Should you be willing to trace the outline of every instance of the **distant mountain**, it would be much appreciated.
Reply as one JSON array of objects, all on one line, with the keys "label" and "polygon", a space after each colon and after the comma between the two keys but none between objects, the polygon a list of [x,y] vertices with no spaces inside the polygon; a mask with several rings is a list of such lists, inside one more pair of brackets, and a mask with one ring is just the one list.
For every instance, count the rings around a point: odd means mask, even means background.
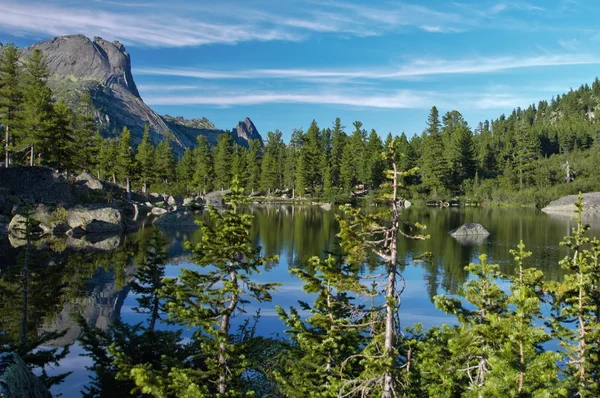
[{"label": "distant mountain", "polygon": [[234,129],[233,132],[234,139],[240,144],[244,144],[251,140],[260,140],[261,146],[264,144],[261,136],[253,123],[250,119],[246,117],[244,121],[240,121]]},{"label": "distant mountain", "polygon": [[[72,35],[57,37],[22,49],[23,56],[29,55],[35,49],[41,50],[46,57],[51,74],[49,84],[57,97],[73,107],[77,106],[82,95],[89,91],[97,111],[95,116],[97,121],[102,127],[102,134],[106,137],[117,137],[124,126],[131,129],[133,138],[136,143],[140,143],[146,123],[150,126],[151,138],[155,143],[163,140],[171,130],[173,134],[175,150],[180,153],[186,148],[195,146],[198,135],[205,135],[212,144],[223,131],[218,129],[206,118],[187,120],[181,117],[161,116],[143,102],[136,85],[131,70],[131,59],[123,44],[117,41],[111,42],[97,37],[92,40],[82,35]],[[235,141],[241,144],[247,144],[247,139],[262,139],[252,122],[247,117],[232,133]]]}]

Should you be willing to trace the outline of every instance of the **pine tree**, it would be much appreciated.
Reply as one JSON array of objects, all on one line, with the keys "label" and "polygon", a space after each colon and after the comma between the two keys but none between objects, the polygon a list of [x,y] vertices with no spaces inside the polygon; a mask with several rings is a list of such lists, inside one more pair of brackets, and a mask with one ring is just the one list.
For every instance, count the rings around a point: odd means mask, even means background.
[{"label": "pine tree", "polygon": [[217,386],[216,391],[221,396],[236,396],[235,382],[244,370],[243,358],[239,358],[231,339],[230,330],[232,317],[244,309],[240,306],[249,298],[259,301],[271,301],[270,291],[277,285],[272,283],[260,284],[251,279],[251,275],[260,271],[262,267],[275,259],[262,257],[260,248],[252,245],[249,238],[252,215],[240,213],[239,206],[244,202],[243,189],[239,188],[238,181],[235,177],[231,185],[231,194],[228,199],[232,207],[221,213],[214,208],[210,208],[211,225],[203,225],[201,241],[195,245],[187,244],[194,251],[194,260],[203,270],[182,269],[179,278],[166,280],[164,291],[169,319],[197,330],[196,337],[202,340],[208,356],[205,369],[195,374],[198,378],[193,381],[200,389],[212,384]]},{"label": "pine tree", "polygon": [[569,248],[570,253],[561,262],[561,266],[568,272],[562,281],[547,284],[552,298],[552,326],[554,335],[560,342],[564,362],[566,366],[567,385],[571,396],[594,397],[600,395],[600,361],[597,356],[600,349],[600,324],[598,317],[600,310],[600,295],[597,288],[600,283],[600,241],[596,238],[589,238],[587,234],[590,227],[582,222],[583,206],[583,197],[580,193],[576,205],[576,225],[572,230],[571,235],[566,237],[561,244]]},{"label": "pine tree", "polygon": [[453,186],[459,188],[454,191],[461,192],[460,187],[463,181],[474,178],[477,168],[475,156],[475,151],[471,131],[463,125],[460,125],[452,131],[449,148],[449,162]]},{"label": "pine tree", "polygon": [[331,173],[331,180],[333,186],[340,186],[340,179],[341,181],[340,173],[343,151],[347,136],[343,130],[345,127],[341,125],[341,122],[339,118],[336,118],[334,124],[332,132],[332,144],[330,161]]},{"label": "pine tree", "polygon": [[444,146],[443,137],[440,131],[440,123],[437,109],[434,105],[431,110],[428,120],[428,127],[424,133],[423,144],[423,153],[420,166],[423,179],[423,184],[435,193],[437,193],[438,189],[443,188],[448,184],[449,168],[447,163],[445,150]]},{"label": "pine tree", "polygon": [[11,155],[13,143],[11,136],[13,129],[18,129],[20,120],[20,113],[22,106],[22,89],[20,85],[20,79],[21,71],[19,65],[19,50],[12,44],[8,44],[1,49],[0,56],[0,124],[4,126],[5,166],[7,169],[12,162]]},{"label": "pine tree", "polygon": [[280,371],[275,375],[282,393],[289,397],[305,397],[309,396],[330,397],[337,397],[344,388],[344,381],[358,376],[360,367],[349,365],[347,360],[358,353],[365,342],[367,327],[363,325],[364,319],[356,319],[356,313],[362,309],[355,304],[353,294],[360,296],[366,294],[368,290],[360,281],[359,277],[350,265],[343,263],[342,259],[329,255],[326,260],[320,260],[317,256],[310,259],[310,268],[315,270],[314,274],[296,268],[290,271],[304,282],[303,290],[307,293],[317,295],[313,306],[300,301],[301,310],[310,312],[308,317],[302,316],[297,308],[291,308],[288,313],[281,307],[276,307],[279,316],[288,328],[286,332],[294,347],[285,358]]},{"label": "pine tree", "polygon": [[192,182],[193,182],[193,176],[195,171],[194,154],[193,150],[191,148],[187,148],[184,152],[183,157],[179,161],[176,166],[176,176],[178,181],[181,186],[185,185],[185,191],[186,195],[189,194]]},{"label": "pine tree", "polygon": [[93,114],[95,109],[90,93],[86,93],[81,96],[75,115],[73,129],[74,146],[76,149],[75,154],[74,163],[77,168],[91,170],[98,167],[96,156],[98,152],[99,148],[98,144],[99,142],[95,134],[99,133]]},{"label": "pine tree", "polygon": [[359,120],[353,123],[355,129],[351,136],[347,138],[343,149],[340,168],[340,178],[344,192],[351,193],[354,186],[359,183],[359,172],[364,160],[365,133],[362,129],[362,124]]},{"label": "pine tree", "polygon": [[154,173],[157,178],[163,185],[164,192],[166,193],[169,182],[173,182],[175,175],[175,164],[172,145],[172,137],[169,133],[165,139],[158,144],[155,151],[155,169]]},{"label": "pine tree", "polygon": [[47,146],[45,153],[45,163],[51,167],[61,171],[68,170],[72,170],[75,166],[74,159],[76,155],[77,149],[74,144],[73,133],[73,121],[74,117],[71,111],[65,103],[61,101],[57,101],[53,107],[53,123],[52,128],[53,132],[52,141],[52,145]]},{"label": "pine tree", "polygon": [[[384,303],[374,306],[371,310],[370,340],[358,357],[364,368],[359,377],[348,381],[340,394],[371,396],[378,394],[383,398],[391,398],[397,395],[401,389],[400,376],[400,369],[410,370],[410,360],[404,363],[399,363],[398,309],[400,304],[400,295],[403,289],[399,284],[403,281],[398,268],[398,240],[402,236],[412,239],[424,239],[429,238],[418,232],[424,227],[419,224],[411,225],[412,234],[407,234],[400,226],[406,224],[399,218],[404,199],[401,199],[399,190],[403,187],[404,178],[414,174],[418,170],[399,171],[395,161],[398,157],[398,140],[393,140],[385,153],[385,161],[392,163],[392,169],[386,172],[386,177],[392,181],[387,188],[392,192],[385,194],[384,199],[391,202],[391,211],[375,215],[366,213],[361,209],[345,208],[346,218],[340,220],[340,231],[339,235],[342,249],[348,254],[348,263],[355,266],[364,263],[369,255],[375,255],[385,268],[383,276],[381,292],[385,298]],[[377,284],[374,285],[372,294],[379,293]]]},{"label": "pine tree", "polygon": [[256,140],[249,140],[249,147],[246,153],[246,170],[247,178],[246,189],[252,193],[260,189],[261,171],[261,146],[260,141]]},{"label": "pine tree", "polygon": [[264,148],[263,149],[263,157],[261,165],[260,188],[270,193],[275,190],[282,188],[283,176],[284,169],[280,166],[284,164],[280,158],[285,155],[285,145],[281,139],[282,133],[278,131],[267,133],[267,140]]},{"label": "pine tree", "polygon": [[118,142],[118,150],[116,160],[116,168],[119,178],[125,180],[127,193],[129,193],[131,189],[130,179],[134,170],[134,163],[132,143],[131,133],[128,128],[124,127]]},{"label": "pine tree", "polygon": [[154,179],[154,165],[155,149],[150,140],[149,126],[147,124],[144,129],[144,134],[142,138],[142,142],[138,145],[135,160],[136,160],[139,178],[142,184],[142,192],[147,192],[148,185],[151,184]]},{"label": "pine tree", "polygon": [[231,174],[233,159],[233,141],[231,135],[227,133],[219,135],[216,147],[214,149],[214,187],[222,190],[227,188],[231,182],[232,174]]},{"label": "pine tree", "polygon": [[375,130],[371,130],[370,134],[368,138],[365,150],[365,184],[372,189],[378,189],[384,178],[384,165],[382,156],[383,146],[381,139]]},{"label": "pine tree", "polygon": [[40,159],[43,152],[48,152],[49,146],[59,144],[51,141],[53,112],[52,99],[52,92],[47,84],[49,73],[46,60],[41,51],[35,48],[32,54],[25,59],[25,69],[22,76],[23,86],[23,100],[20,130],[19,132],[20,138],[18,148],[21,149],[29,147],[30,151],[29,158],[29,165],[33,166],[35,162],[36,149]]},{"label": "pine tree", "polygon": [[212,156],[207,138],[200,134],[197,138],[197,145],[194,151],[195,163],[195,169],[193,179],[193,186],[196,188],[198,192],[205,193],[211,190],[213,186],[213,165]]}]

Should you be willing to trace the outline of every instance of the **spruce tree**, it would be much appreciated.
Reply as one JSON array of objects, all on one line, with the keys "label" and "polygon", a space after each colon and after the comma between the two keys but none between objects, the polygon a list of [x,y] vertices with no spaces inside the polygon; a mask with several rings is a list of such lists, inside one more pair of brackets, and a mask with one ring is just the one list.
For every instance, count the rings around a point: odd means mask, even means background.
[{"label": "spruce tree", "polygon": [[197,145],[194,150],[195,164],[195,169],[193,177],[193,185],[198,192],[203,194],[209,191],[213,188],[213,180],[214,176],[213,171],[213,165],[212,156],[207,138],[200,134],[197,138]]},{"label": "spruce tree", "polygon": [[341,121],[340,118],[336,118],[334,124],[332,132],[332,138],[330,163],[331,171],[331,180],[333,186],[340,186],[340,181],[341,179],[340,174],[343,151],[347,136],[343,130],[345,127],[341,125]]},{"label": "spruce tree", "polygon": [[233,157],[233,142],[231,134],[226,133],[219,135],[216,147],[214,147],[214,185],[216,189],[222,190],[227,188],[231,181],[232,175],[231,173]]},{"label": "spruce tree", "polygon": [[292,269],[291,273],[301,279],[304,283],[303,290],[307,293],[317,295],[313,305],[303,302],[299,302],[301,310],[309,312],[309,317],[302,316],[297,308],[291,308],[289,312],[278,306],[277,311],[279,316],[288,328],[286,333],[293,344],[276,375],[277,382],[282,393],[289,397],[305,397],[309,396],[330,397],[338,397],[340,392],[344,390],[345,381],[359,376],[359,368],[347,360],[360,353],[361,347],[365,344],[367,328],[364,318],[357,318],[356,313],[364,312],[362,307],[354,302],[356,297],[368,294],[368,288],[362,284],[354,268],[331,254],[324,260],[314,257],[310,259],[310,268],[315,270],[314,274],[300,269]]},{"label": "spruce tree", "polygon": [[191,148],[186,148],[183,156],[179,161],[176,166],[176,175],[178,182],[180,186],[185,186],[185,193],[186,195],[190,193],[190,189],[193,181],[193,177],[195,169],[195,164],[194,153]]},{"label": "spruce tree", "polygon": [[137,165],[139,178],[142,184],[142,192],[147,192],[148,185],[151,184],[154,179],[154,165],[155,149],[150,140],[149,126],[145,124],[144,133],[142,138],[142,142],[138,145],[136,157],[135,157]]},{"label": "spruce tree", "polygon": [[170,133],[167,137],[157,145],[155,153],[155,168],[154,173],[159,181],[163,184],[163,192],[166,193],[168,186],[168,184],[174,180],[175,172],[175,164],[172,145],[172,137]]},{"label": "spruce tree", "polygon": [[11,153],[13,149],[14,140],[11,135],[13,130],[17,130],[20,125],[20,112],[22,108],[23,97],[20,83],[21,75],[21,70],[19,64],[19,50],[12,44],[8,44],[1,49],[0,56],[0,123],[4,128],[4,155],[5,153],[4,165],[7,169],[12,162]]},{"label": "spruce tree", "polygon": [[232,207],[221,212],[211,207],[209,211],[212,224],[203,226],[201,241],[195,245],[186,244],[194,253],[194,261],[201,269],[182,269],[179,278],[165,280],[164,294],[166,301],[165,308],[169,314],[169,319],[197,330],[195,338],[200,339],[207,355],[206,368],[194,373],[195,379],[189,380],[207,395],[211,384],[217,387],[212,393],[222,396],[237,396],[235,385],[244,369],[244,362],[232,343],[230,331],[232,317],[244,309],[242,305],[252,299],[259,302],[271,300],[270,291],[277,285],[272,283],[260,284],[251,279],[252,275],[259,272],[267,264],[275,260],[275,257],[261,257],[261,247],[254,247],[249,238],[252,215],[242,214],[239,208],[244,202],[243,189],[239,187],[238,179],[233,178],[228,199]]},{"label": "spruce tree", "polygon": [[124,127],[118,142],[118,150],[116,160],[116,168],[119,178],[125,181],[126,189],[128,193],[131,191],[131,186],[130,182],[132,174],[134,170],[134,163],[132,143],[131,133],[128,128]]},{"label": "spruce tree", "polygon": [[65,103],[61,101],[57,101],[53,106],[52,145],[48,145],[45,152],[45,163],[51,167],[61,171],[72,170],[75,166],[75,159],[78,148],[75,147],[73,135],[73,123],[74,117],[72,112]]},{"label": "spruce tree", "polygon": [[600,395],[600,362],[598,355],[600,348],[600,295],[598,288],[600,281],[600,241],[596,238],[587,237],[590,226],[582,222],[583,209],[583,197],[580,193],[576,205],[576,225],[568,236],[560,243],[569,249],[569,254],[561,261],[561,265],[567,272],[562,281],[547,284],[552,298],[552,326],[554,335],[560,342],[561,353],[566,367],[567,385],[571,396],[594,397]]},{"label": "spruce tree", "polygon": [[78,106],[75,111],[75,115],[73,127],[73,136],[75,151],[74,163],[77,168],[91,170],[98,167],[97,154],[100,147],[98,145],[99,141],[95,134],[99,133],[94,117],[94,112],[95,108],[90,93],[84,93],[80,99]]},{"label": "spruce tree", "polygon": [[23,99],[18,149],[29,148],[29,165],[34,166],[36,153],[41,157],[43,152],[49,152],[49,146],[59,144],[52,140],[52,121],[53,117],[52,92],[47,84],[49,73],[46,60],[41,51],[35,48],[32,54],[25,59],[25,69],[22,76],[23,86]]},{"label": "spruce tree", "polygon": [[246,190],[252,193],[260,189],[261,171],[261,146],[260,141],[256,140],[249,140],[249,147],[246,153],[246,173],[247,175]]},{"label": "spruce tree", "polygon": [[[387,186],[388,190],[383,199],[391,203],[391,211],[374,215],[366,213],[361,209],[345,208],[346,217],[340,220],[340,231],[339,235],[342,249],[348,254],[348,264],[357,266],[365,262],[369,256],[376,256],[384,268],[380,285],[375,282],[371,294],[381,293],[384,297],[383,304],[374,304],[370,311],[370,339],[363,349],[360,355],[354,358],[363,368],[359,377],[344,383],[344,389],[340,394],[349,396],[361,394],[365,396],[381,395],[382,398],[392,398],[401,391],[401,369],[410,370],[410,361],[402,363],[399,353],[398,309],[400,305],[403,279],[399,272],[398,245],[399,239],[403,236],[410,239],[425,239],[429,237],[419,233],[424,227],[419,224],[407,224],[399,217],[405,200],[401,195],[404,178],[414,174],[418,170],[399,171],[395,161],[398,157],[399,142],[396,138],[385,151],[385,161],[391,163],[393,169],[386,171],[386,177],[391,181]],[[409,225],[411,233],[406,232],[400,225]]]}]

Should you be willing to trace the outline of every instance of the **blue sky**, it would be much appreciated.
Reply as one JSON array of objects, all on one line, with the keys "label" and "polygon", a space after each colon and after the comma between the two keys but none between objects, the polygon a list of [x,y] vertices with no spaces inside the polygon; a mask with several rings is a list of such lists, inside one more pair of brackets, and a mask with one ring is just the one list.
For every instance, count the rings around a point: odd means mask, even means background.
[{"label": "blue sky", "polygon": [[208,118],[221,128],[230,128],[248,115],[263,135],[269,130],[280,129],[288,138],[293,128],[307,128],[314,117],[322,128],[331,125],[336,116],[351,130],[353,120],[360,120],[367,129],[374,128],[381,134],[406,132],[409,136],[422,131],[430,108],[435,104],[442,113],[456,108],[473,127],[486,118],[495,118],[517,106],[524,107],[594,80],[600,71],[600,2],[579,0],[513,1],[414,1],[252,0],[218,1],[99,0],[75,1],[0,0],[0,41],[23,46],[58,35],[81,33],[124,42],[132,58],[134,76],[143,99],[161,114]]}]

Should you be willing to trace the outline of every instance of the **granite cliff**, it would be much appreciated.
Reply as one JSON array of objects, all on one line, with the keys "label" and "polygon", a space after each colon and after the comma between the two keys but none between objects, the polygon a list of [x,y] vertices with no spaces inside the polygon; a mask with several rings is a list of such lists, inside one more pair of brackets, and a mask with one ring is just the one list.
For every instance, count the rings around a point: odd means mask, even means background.
[{"label": "granite cliff", "polygon": [[[30,54],[35,49],[41,50],[47,59],[51,75],[49,83],[57,98],[61,99],[71,106],[77,106],[82,95],[89,91],[96,109],[95,118],[102,127],[102,134],[106,137],[117,137],[124,126],[130,128],[135,142],[139,143],[143,134],[144,126],[149,124],[152,139],[155,143],[161,141],[172,131],[175,150],[180,153],[186,148],[195,146],[198,135],[205,135],[211,143],[216,142],[217,136],[223,132],[205,118],[187,120],[181,117],[160,116],[143,101],[135,83],[131,69],[131,58],[123,44],[117,41],[110,42],[98,37],[91,40],[81,34],[57,37],[22,49],[23,56]],[[234,140],[241,144],[246,144],[248,139],[262,139],[252,122],[247,118],[232,130]]]}]

